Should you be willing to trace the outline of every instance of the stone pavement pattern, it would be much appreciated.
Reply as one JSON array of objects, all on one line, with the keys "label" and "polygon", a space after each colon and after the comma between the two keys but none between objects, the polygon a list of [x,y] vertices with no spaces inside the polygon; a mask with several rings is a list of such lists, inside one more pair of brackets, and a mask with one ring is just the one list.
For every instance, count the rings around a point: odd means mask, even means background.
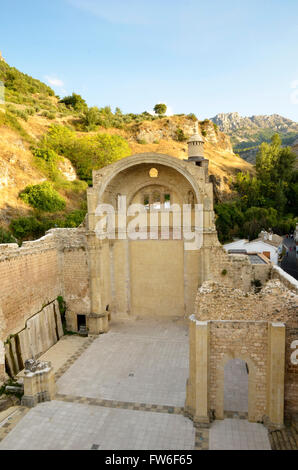
[{"label": "stone pavement pattern", "polygon": [[271,450],[267,429],[262,424],[256,423],[251,423],[246,420],[238,419],[226,419],[221,421],[217,420],[212,423],[209,434],[209,450],[216,450]]},{"label": "stone pavement pattern", "polygon": [[[192,422],[182,414],[185,398],[185,386],[188,373],[188,330],[187,323],[176,319],[138,320],[112,323],[110,333],[84,340],[67,337],[46,354],[53,362],[58,380],[58,393],[55,401],[43,403],[15,418],[16,424],[0,423],[0,449],[100,449],[104,450],[131,449],[189,450],[194,449],[208,449],[208,438],[210,433],[210,449],[222,448],[227,449],[270,449],[267,431],[262,425],[236,419],[213,422],[210,432],[206,429],[195,429]],[[235,366],[228,371],[226,377],[228,381],[232,380],[231,391],[235,385],[232,373],[245,378],[243,367],[238,370]],[[61,355],[65,358],[66,362],[62,364]],[[231,406],[236,407],[237,403],[232,401]]]},{"label": "stone pavement pattern", "polygon": [[155,449],[194,449],[195,431],[190,420],[182,416],[170,414],[149,413],[140,411],[113,409],[56,401],[51,402],[44,403],[30,410],[26,415],[10,433],[0,445],[0,449],[27,449],[32,450],[41,449],[58,450],[67,449],[90,450],[94,444],[100,449],[108,450]]},{"label": "stone pavement pattern", "polygon": [[114,325],[108,334],[99,336],[66,373],[57,381],[58,393],[114,400],[177,406],[184,406],[186,381],[188,376],[188,333],[187,324],[180,320],[171,322],[163,320],[138,320],[134,322],[120,323]]}]

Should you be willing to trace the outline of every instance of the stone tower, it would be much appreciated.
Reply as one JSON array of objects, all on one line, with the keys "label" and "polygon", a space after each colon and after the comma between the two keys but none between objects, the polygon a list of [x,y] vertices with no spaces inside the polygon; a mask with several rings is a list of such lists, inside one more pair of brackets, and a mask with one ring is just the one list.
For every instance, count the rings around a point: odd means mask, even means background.
[{"label": "stone tower", "polygon": [[196,159],[200,158],[201,160],[204,159],[204,141],[199,131],[198,127],[198,123],[196,122],[194,130],[194,135],[191,136],[187,143],[188,145],[188,159],[192,161],[199,161]]},{"label": "stone tower", "polygon": [[187,143],[188,145],[188,160],[189,162],[193,162],[198,166],[200,166],[206,168],[206,172],[208,172],[208,168],[209,162],[204,156],[204,141],[198,127],[198,122],[196,122],[195,125],[194,129],[194,133],[189,139]]}]

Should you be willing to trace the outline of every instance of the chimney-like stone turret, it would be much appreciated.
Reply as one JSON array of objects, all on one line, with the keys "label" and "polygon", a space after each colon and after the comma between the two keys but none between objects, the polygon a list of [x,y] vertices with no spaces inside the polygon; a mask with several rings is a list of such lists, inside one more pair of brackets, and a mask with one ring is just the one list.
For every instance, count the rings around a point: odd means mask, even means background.
[{"label": "chimney-like stone turret", "polygon": [[202,136],[199,130],[198,123],[198,122],[195,123],[194,134],[189,139],[187,143],[188,145],[188,161],[190,162],[194,162],[198,166],[204,167],[208,172],[208,168],[209,162],[208,160],[204,158],[204,141]]},{"label": "chimney-like stone turret", "polygon": [[198,126],[198,122],[196,122],[194,130],[194,135],[191,136],[187,143],[188,145],[188,159],[190,160],[197,161],[193,159],[195,158],[193,157],[200,157],[204,159],[204,141],[202,136],[199,131]]}]

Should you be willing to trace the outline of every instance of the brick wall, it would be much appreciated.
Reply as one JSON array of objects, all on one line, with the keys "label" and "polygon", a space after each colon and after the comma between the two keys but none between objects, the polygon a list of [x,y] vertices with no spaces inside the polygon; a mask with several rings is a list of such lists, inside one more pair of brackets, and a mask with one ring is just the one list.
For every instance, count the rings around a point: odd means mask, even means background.
[{"label": "brick wall", "polygon": [[80,229],[53,229],[44,237],[39,240],[31,242],[25,242],[20,248],[17,244],[0,245],[0,309],[2,309],[3,324],[0,334],[0,338],[4,340],[10,335],[18,332],[24,328],[27,320],[42,309],[45,305],[56,299],[59,295],[63,296],[67,303],[67,308],[72,312],[85,314],[90,312],[89,285],[89,273],[85,231]]},{"label": "brick wall", "polygon": [[20,248],[16,245],[1,245],[0,252],[0,303],[5,323],[5,327],[2,333],[4,340],[9,334],[14,334],[24,328],[26,320],[39,311],[44,306],[56,298],[61,292],[61,282],[59,271],[59,257],[53,237],[48,235],[36,242],[27,242]]},{"label": "brick wall", "polygon": [[247,362],[249,369],[249,409],[251,406],[251,412],[250,416],[256,421],[261,420],[266,412],[266,381],[267,365],[268,333],[268,322],[238,322],[212,321],[210,328],[210,409],[214,409],[216,414],[222,417],[224,392],[224,365],[229,359],[240,358]]}]

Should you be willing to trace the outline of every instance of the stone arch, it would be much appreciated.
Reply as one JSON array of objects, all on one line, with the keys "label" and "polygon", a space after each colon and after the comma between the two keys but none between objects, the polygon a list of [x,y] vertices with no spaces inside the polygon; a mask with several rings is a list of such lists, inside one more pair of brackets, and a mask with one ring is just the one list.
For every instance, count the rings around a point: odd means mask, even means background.
[{"label": "stone arch", "polygon": [[240,359],[246,362],[248,366],[249,371],[248,378],[248,420],[255,422],[256,420],[256,402],[257,398],[256,381],[256,373],[257,369],[256,365],[249,355],[241,353],[241,351],[234,350],[224,354],[220,361],[218,362],[216,370],[216,407],[215,411],[217,419],[224,419],[224,369],[226,364],[231,360],[236,359]]},{"label": "stone arch", "polygon": [[[170,184],[166,183],[167,184],[160,183],[156,181],[153,181],[149,183],[144,185],[145,184],[140,184],[135,187],[133,191],[128,196],[128,206],[132,202],[137,194],[142,190],[146,191],[146,188],[156,186],[157,188],[159,187],[163,187],[164,189],[176,194],[178,197],[178,195],[175,188]],[[183,202],[181,199],[181,203]]]},{"label": "stone arch", "polygon": [[172,168],[182,175],[189,183],[193,189],[198,202],[201,202],[201,192],[197,181],[190,171],[186,168],[188,164],[191,171],[191,166],[188,162],[186,164],[177,158],[165,154],[151,153],[144,153],[142,154],[137,154],[122,159],[110,166],[110,172],[104,177],[99,189],[98,196],[101,198],[109,185],[116,176],[123,171],[135,166],[138,165],[146,164],[159,165]]}]

